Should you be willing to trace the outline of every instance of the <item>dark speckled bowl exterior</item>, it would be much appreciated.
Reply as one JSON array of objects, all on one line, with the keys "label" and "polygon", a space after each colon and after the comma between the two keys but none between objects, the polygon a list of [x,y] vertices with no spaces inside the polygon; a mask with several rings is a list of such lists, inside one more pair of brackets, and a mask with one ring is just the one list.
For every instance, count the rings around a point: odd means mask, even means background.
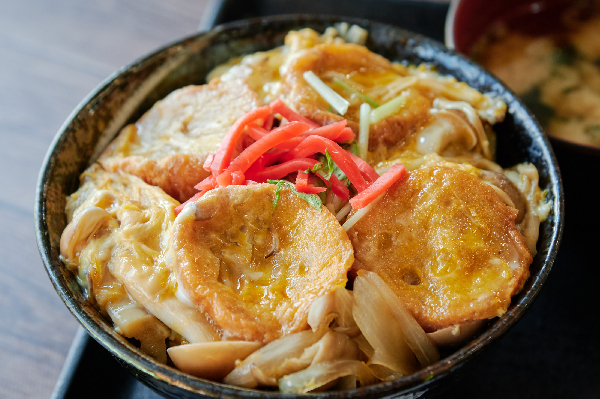
[{"label": "dark speckled bowl exterior", "polygon": [[563,228],[563,193],[560,175],[555,158],[548,141],[536,121],[509,90],[471,61],[445,48],[442,44],[389,25],[349,18],[326,16],[294,15],[272,17],[234,22],[169,45],[117,72],[86,98],[69,117],[58,133],[47,154],[38,180],[36,210],[36,232],[40,253],[52,283],[65,304],[92,337],[102,345],[142,382],[168,397],[238,397],[255,398],[296,397],[272,392],[243,389],[199,379],[158,363],[142,353],[112,329],[110,324],[84,296],[74,277],[59,260],[59,238],[66,224],[65,211],[65,197],[77,189],[80,174],[124,125],[134,121],[155,102],[177,88],[191,84],[202,84],[211,69],[233,57],[269,49],[282,44],[288,30],[308,27],[321,31],[339,21],[355,23],[370,31],[367,47],[391,60],[405,60],[413,64],[425,62],[432,64],[442,73],[452,75],[483,92],[491,92],[503,98],[509,106],[506,120],[497,126],[497,162],[506,167],[522,162],[533,162],[540,174],[540,185],[553,205],[549,218],[541,225],[538,252],[531,266],[531,275],[520,294],[514,297],[510,308],[503,316],[494,320],[472,341],[435,364],[412,375],[400,379],[350,391],[332,392],[310,395],[325,398],[401,397],[406,398],[422,397],[447,381],[446,377],[499,337],[519,319],[537,295],[548,275],[556,255]]}]

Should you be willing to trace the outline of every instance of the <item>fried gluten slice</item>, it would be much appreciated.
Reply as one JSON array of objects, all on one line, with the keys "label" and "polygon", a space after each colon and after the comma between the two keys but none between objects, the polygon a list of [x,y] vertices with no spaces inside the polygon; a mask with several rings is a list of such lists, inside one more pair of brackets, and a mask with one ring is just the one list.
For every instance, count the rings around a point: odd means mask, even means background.
[{"label": "fried gluten slice", "polygon": [[228,338],[255,341],[269,342],[282,336],[307,328],[308,308],[316,298],[346,284],[347,272],[354,261],[352,247],[345,232],[335,217],[323,207],[317,210],[286,188],[281,189],[277,205],[273,205],[277,195],[275,184],[258,184],[249,186],[230,186],[210,191],[196,202],[188,205],[177,218],[173,229],[172,252],[179,283],[193,302],[204,310]]},{"label": "fried gluten slice", "polygon": [[430,332],[469,321],[497,317],[506,311],[514,294],[518,292],[529,275],[529,266],[532,259],[522,236],[515,227],[516,210],[506,205],[493,189],[468,172],[445,166],[435,166],[414,170],[390,188],[385,196],[361,219],[348,231],[355,253],[354,269],[364,269],[377,272],[390,286],[425,330]]},{"label": "fried gluten slice", "polygon": [[126,126],[100,157],[99,161],[106,170],[113,171],[121,170],[139,177],[147,183],[158,186],[168,194],[182,202],[197,193],[193,186],[209,175],[202,167],[208,153],[217,149],[232,124],[246,112],[262,104],[255,92],[251,90],[243,80],[239,79],[223,83],[217,79],[204,86],[188,86],[173,92],[156,104],[134,124]]},{"label": "fried gluten slice", "polygon": [[[302,115],[323,125],[347,119],[349,125],[358,135],[359,109],[364,100],[335,83],[336,79],[364,94],[370,94],[373,99],[381,105],[386,101],[385,92],[381,92],[381,87],[403,78],[397,69],[387,59],[370,51],[366,47],[348,43],[326,43],[303,50],[293,57],[284,76],[284,90],[290,105]],[[395,115],[386,118],[371,126],[369,138],[369,150],[373,151],[379,148],[391,148],[400,146],[405,138],[429,121],[429,110],[432,106],[433,100],[412,87],[403,93],[407,99],[405,107]],[[349,101],[351,105],[344,117],[334,113],[327,102],[304,80],[303,73],[311,70],[324,82]],[[372,89],[377,89],[381,94],[376,94]]]},{"label": "fried gluten slice", "polygon": [[[169,239],[169,233],[175,219],[174,208],[180,204],[158,187],[149,185],[137,177],[121,172],[107,172],[96,164],[81,175],[81,187],[67,199],[66,211],[70,222],[61,237],[61,255],[69,268],[78,273],[79,278],[92,280],[88,286],[94,300],[105,310],[112,305],[113,313],[109,313],[122,334],[128,333],[118,326],[136,324],[139,312],[129,311],[122,299],[129,299],[130,305],[141,307],[190,342],[205,342],[219,339],[218,335],[203,313],[183,303],[176,297],[174,275],[163,259]],[[136,329],[134,337],[140,340],[145,351],[149,353],[163,356],[165,361],[165,336],[155,337],[156,329],[147,329],[142,327]],[[158,340],[156,344],[144,344],[144,340],[151,342]]]}]

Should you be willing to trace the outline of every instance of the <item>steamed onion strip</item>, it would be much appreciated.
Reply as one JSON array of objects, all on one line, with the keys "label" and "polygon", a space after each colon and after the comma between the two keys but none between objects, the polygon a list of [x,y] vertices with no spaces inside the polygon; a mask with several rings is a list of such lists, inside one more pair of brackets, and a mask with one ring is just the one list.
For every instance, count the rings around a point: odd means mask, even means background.
[{"label": "steamed onion strip", "polygon": [[484,156],[488,159],[492,159],[492,155],[490,149],[490,144],[485,132],[483,125],[479,116],[473,107],[469,103],[462,101],[451,101],[440,98],[436,98],[433,103],[434,108],[439,109],[454,109],[463,112],[476,132],[478,140]]},{"label": "steamed onion strip", "polygon": [[465,101],[474,106],[483,101],[484,99],[482,94],[465,83],[456,81],[455,79],[444,79],[440,77],[428,77],[426,78],[418,76],[415,86],[423,87],[438,92],[447,97],[460,100]]},{"label": "steamed onion strip", "polygon": [[308,324],[314,332],[323,328],[327,329],[333,321],[337,317],[335,299],[333,292],[329,292],[315,299],[309,308],[307,320]]},{"label": "steamed onion strip", "polygon": [[375,351],[371,344],[369,343],[362,333],[353,339],[358,344],[359,348],[364,354],[367,358],[371,358],[374,354]]},{"label": "steamed onion strip", "polygon": [[337,332],[340,332],[349,336],[354,337],[360,333],[352,315],[353,299],[351,292],[343,287],[339,287],[334,290],[318,298],[310,306],[308,316],[308,323],[314,331],[325,328],[330,328]]},{"label": "steamed onion strip", "polygon": [[138,339],[141,350],[163,364],[167,362],[166,347],[166,340],[171,334],[171,330],[159,320],[131,298],[121,283],[113,277],[107,269],[103,267],[101,281],[92,280],[91,290],[94,294],[97,305],[108,314],[117,332],[125,337]]},{"label": "steamed onion strip", "polygon": [[[321,339],[310,348],[309,348],[304,352],[309,352],[310,360],[309,364],[314,364],[326,361],[341,360],[354,360],[358,359],[359,353],[359,348],[356,342],[351,339],[345,334],[332,331],[328,331]],[[304,353],[302,357],[305,357]]]},{"label": "steamed onion strip", "polygon": [[351,335],[350,330],[358,327],[354,320],[352,311],[354,304],[354,300],[352,292],[343,287],[339,287],[333,292],[335,299],[335,305],[338,315],[336,322],[337,326],[333,328],[337,331],[343,331],[347,334]]},{"label": "steamed onion strip", "polygon": [[356,376],[358,381],[360,381],[361,386],[365,386],[376,382],[376,380],[369,369],[363,362],[356,360],[335,360],[331,361],[323,362],[312,365],[304,370],[286,376],[280,379],[278,383],[281,392],[301,394],[313,391],[325,385],[342,377],[351,376]]},{"label": "steamed onion strip", "polygon": [[403,335],[407,344],[412,350],[423,367],[426,367],[438,361],[440,357],[439,353],[436,347],[429,338],[423,329],[406,309],[403,303],[380,276],[374,272],[364,271],[359,275],[373,286],[385,301],[389,309],[400,326]]},{"label": "steamed onion strip", "polygon": [[320,340],[326,332],[322,330],[315,332],[308,330],[288,335],[271,342],[249,356],[224,378],[224,383],[243,387],[252,388],[262,385],[276,385],[276,380],[281,377],[299,370],[309,365],[312,359],[308,363],[302,364],[292,359],[300,359],[306,350]]},{"label": "steamed onion strip", "polygon": [[170,357],[177,368],[187,373],[195,376],[212,380],[219,381],[234,369],[236,361],[244,359],[261,347],[261,343],[257,342],[235,341],[218,341],[214,342],[181,345],[172,347],[167,350]]},{"label": "steamed onion strip", "polygon": [[413,76],[408,77],[401,77],[397,79],[389,84],[380,88],[374,89],[370,91],[370,94],[374,96],[380,97],[382,101],[386,102],[396,97],[403,91],[416,84],[417,78]]},{"label": "steamed onion strip", "polygon": [[378,364],[405,375],[411,374],[418,369],[417,360],[412,351],[405,341],[400,325],[391,312],[385,300],[367,279],[359,275],[354,282],[354,293],[355,305],[353,309],[354,318],[362,333],[375,351],[368,364]]}]

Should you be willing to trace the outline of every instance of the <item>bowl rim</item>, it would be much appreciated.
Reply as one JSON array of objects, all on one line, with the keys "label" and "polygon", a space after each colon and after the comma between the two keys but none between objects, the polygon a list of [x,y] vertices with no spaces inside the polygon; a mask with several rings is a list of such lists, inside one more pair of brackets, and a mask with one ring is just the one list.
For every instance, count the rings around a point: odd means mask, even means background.
[{"label": "bowl rim", "polygon": [[[472,0],[451,0],[448,12],[446,16],[444,28],[444,43],[448,48],[458,52],[456,48],[455,33],[455,20],[460,6],[463,1],[474,1]],[[544,133],[549,137],[551,143],[568,149],[590,155],[599,156],[600,158],[600,146],[591,145],[580,143],[562,138],[556,137],[549,134],[543,129]],[[476,62],[480,67],[499,81],[501,80],[495,75]],[[527,106],[526,107],[529,113],[533,115],[533,114]],[[510,88],[503,84],[507,88],[514,94]]]},{"label": "bowl rim", "polygon": [[[392,25],[359,18],[339,16],[310,14],[287,14],[267,17],[259,17],[235,21],[220,25],[208,31],[193,34],[167,44],[119,69],[108,77],[86,96],[70,114],[59,129],[46,154],[38,177],[35,207],[35,229],[39,252],[52,284],[66,306],[88,333],[139,379],[147,383],[146,379],[155,379],[191,393],[213,397],[236,397],[240,395],[249,398],[306,397],[306,394],[294,395],[236,387],[191,376],[169,366],[158,363],[148,356],[129,346],[120,343],[89,316],[74,299],[55,273],[53,261],[50,255],[50,245],[48,229],[46,222],[46,181],[54,165],[54,156],[65,137],[67,128],[72,124],[75,118],[92,100],[109,87],[116,78],[171,48],[177,46],[190,39],[209,39],[216,34],[250,25],[259,26],[280,21],[313,22],[325,20],[333,22],[347,22],[369,27],[375,25],[391,29],[408,37],[417,39],[434,47],[437,53],[444,53],[458,57],[460,62],[476,68],[481,73],[490,74],[468,58],[450,49],[446,49],[437,41]],[[548,179],[555,196],[552,210],[555,220],[550,238],[547,259],[541,262],[541,268],[530,288],[517,302],[513,301],[507,312],[473,340],[438,362],[415,373],[398,379],[348,391],[336,391],[310,394],[313,398],[352,397],[357,398],[398,394],[416,394],[433,386],[487,348],[488,344],[500,338],[523,314],[537,296],[553,265],[563,232],[564,220],[564,197],[561,177],[557,162],[547,137],[542,134],[538,141],[544,156],[544,160],[549,160]],[[499,84],[513,100],[523,107],[537,131],[543,132],[535,118],[512,93],[492,75],[492,80]],[[157,390],[157,386],[150,387]]]}]

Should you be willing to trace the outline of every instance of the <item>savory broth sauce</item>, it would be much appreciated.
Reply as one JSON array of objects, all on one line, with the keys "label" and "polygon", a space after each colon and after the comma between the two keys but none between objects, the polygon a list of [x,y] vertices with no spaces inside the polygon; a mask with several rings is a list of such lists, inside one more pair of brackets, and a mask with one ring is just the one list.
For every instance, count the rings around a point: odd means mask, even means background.
[{"label": "savory broth sauce", "polygon": [[579,144],[600,147],[600,1],[577,1],[566,7],[548,7],[545,2],[532,3],[527,9],[528,13],[516,15],[494,25],[474,47],[472,57],[501,79],[519,95],[535,114],[549,135]]}]

